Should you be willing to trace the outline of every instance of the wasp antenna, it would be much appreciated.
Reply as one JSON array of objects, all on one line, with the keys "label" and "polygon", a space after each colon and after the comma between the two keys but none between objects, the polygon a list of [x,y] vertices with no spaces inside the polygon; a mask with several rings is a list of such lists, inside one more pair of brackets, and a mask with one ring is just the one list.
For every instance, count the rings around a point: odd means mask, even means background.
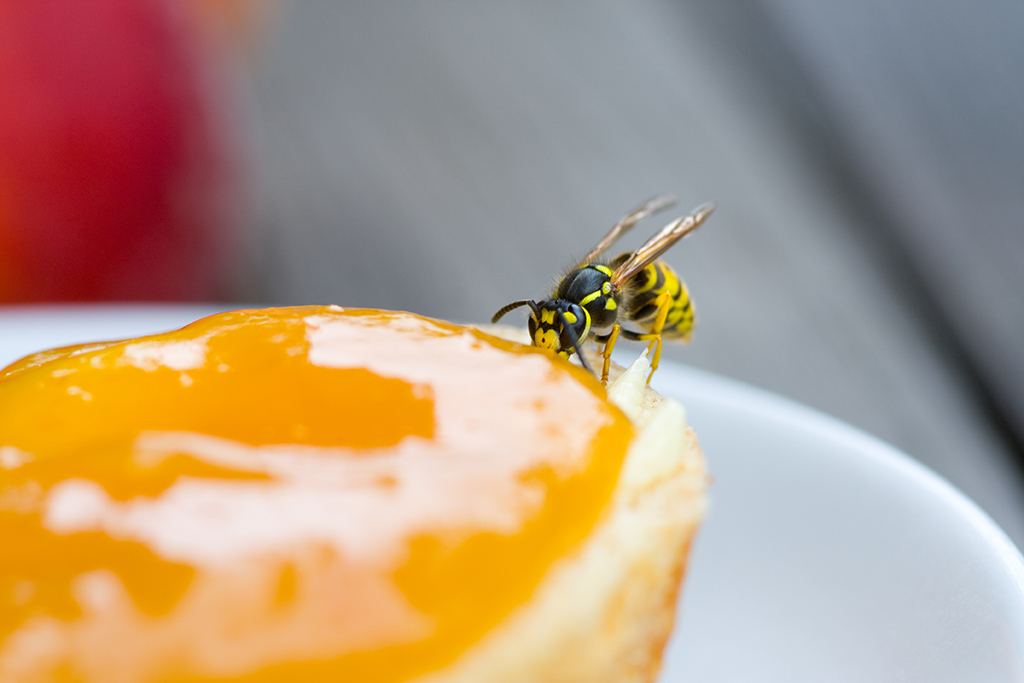
[{"label": "wasp antenna", "polygon": [[530,300],[526,302],[528,304],[533,314],[538,321],[541,316],[541,311],[537,302]]},{"label": "wasp antenna", "polygon": [[559,310],[559,315],[562,321],[563,329],[568,335],[582,366],[592,375],[596,376],[593,370],[589,365],[584,356],[581,349],[579,340],[566,318],[564,311]]},{"label": "wasp antenna", "polygon": [[531,308],[535,308],[531,300],[521,300],[510,303],[503,307],[492,316],[491,323],[495,324],[505,315],[509,312],[525,305],[531,305]]}]

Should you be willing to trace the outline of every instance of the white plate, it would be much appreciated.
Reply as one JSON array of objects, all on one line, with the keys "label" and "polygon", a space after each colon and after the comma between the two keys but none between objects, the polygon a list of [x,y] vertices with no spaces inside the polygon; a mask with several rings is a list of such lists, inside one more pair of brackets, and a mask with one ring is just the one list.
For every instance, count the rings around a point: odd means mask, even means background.
[{"label": "white plate", "polygon": [[[665,362],[655,379],[657,388],[682,400],[707,456],[713,477],[710,510],[691,557],[678,627],[669,646],[661,683],[712,681],[983,681],[1024,680],[1024,561],[1005,535],[977,506],[936,475],[889,446],[845,424],[771,394],[697,370]],[[174,329],[219,308],[187,306],[126,306],[120,307],[0,308],[0,367],[27,353],[58,345],[126,337]]]},{"label": "white plate", "polygon": [[669,647],[661,681],[1007,681],[1024,679],[1024,564],[1020,553],[985,513],[940,477],[892,447],[848,425],[777,396],[694,369],[671,365],[660,368],[655,387],[682,400],[706,455],[713,478],[710,511],[692,554],[678,626]]}]

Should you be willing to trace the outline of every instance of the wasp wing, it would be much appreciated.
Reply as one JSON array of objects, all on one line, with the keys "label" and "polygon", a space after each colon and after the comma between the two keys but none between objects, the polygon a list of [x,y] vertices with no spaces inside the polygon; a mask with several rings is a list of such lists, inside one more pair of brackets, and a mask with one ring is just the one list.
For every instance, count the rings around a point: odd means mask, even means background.
[{"label": "wasp wing", "polygon": [[611,279],[612,288],[617,289],[637,273],[659,257],[678,241],[697,228],[714,210],[716,206],[713,202],[703,205],[687,216],[671,222],[644,244],[613,272]]},{"label": "wasp wing", "polygon": [[596,259],[639,222],[645,218],[672,206],[677,203],[677,199],[671,195],[660,195],[651,198],[635,208],[619,221],[611,230],[573,269],[581,268],[591,263]]}]

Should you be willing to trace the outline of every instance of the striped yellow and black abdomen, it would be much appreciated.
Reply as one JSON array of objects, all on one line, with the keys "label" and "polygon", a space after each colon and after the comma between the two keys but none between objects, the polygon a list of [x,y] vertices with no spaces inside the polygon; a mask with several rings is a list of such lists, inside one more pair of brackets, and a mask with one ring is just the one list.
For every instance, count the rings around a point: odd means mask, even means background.
[{"label": "striped yellow and black abdomen", "polygon": [[687,288],[671,266],[660,260],[648,265],[631,279],[628,285],[629,318],[636,327],[646,332],[650,331],[657,315],[657,299],[663,292],[669,292],[671,296],[670,306],[662,333],[663,339],[675,341],[688,341],[692,333],[694,322],[694,310]]}]

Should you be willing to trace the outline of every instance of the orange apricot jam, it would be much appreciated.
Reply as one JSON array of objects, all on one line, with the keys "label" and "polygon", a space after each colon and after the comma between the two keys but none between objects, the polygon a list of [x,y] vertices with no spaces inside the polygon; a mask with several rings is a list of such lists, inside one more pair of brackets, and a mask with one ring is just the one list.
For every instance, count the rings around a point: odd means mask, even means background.
[{"label": "orange apricot jam", "polygon": [[561,359],[469,329],[404,313],[319,307],[240,311],[212,316],[174,332],[133,340],[60,349],[29,356],[0,372],[0,681],[403,681],[446,666],[528,598],[550,566],[585,540],[612,494],[633,428],[589,374]]}]

